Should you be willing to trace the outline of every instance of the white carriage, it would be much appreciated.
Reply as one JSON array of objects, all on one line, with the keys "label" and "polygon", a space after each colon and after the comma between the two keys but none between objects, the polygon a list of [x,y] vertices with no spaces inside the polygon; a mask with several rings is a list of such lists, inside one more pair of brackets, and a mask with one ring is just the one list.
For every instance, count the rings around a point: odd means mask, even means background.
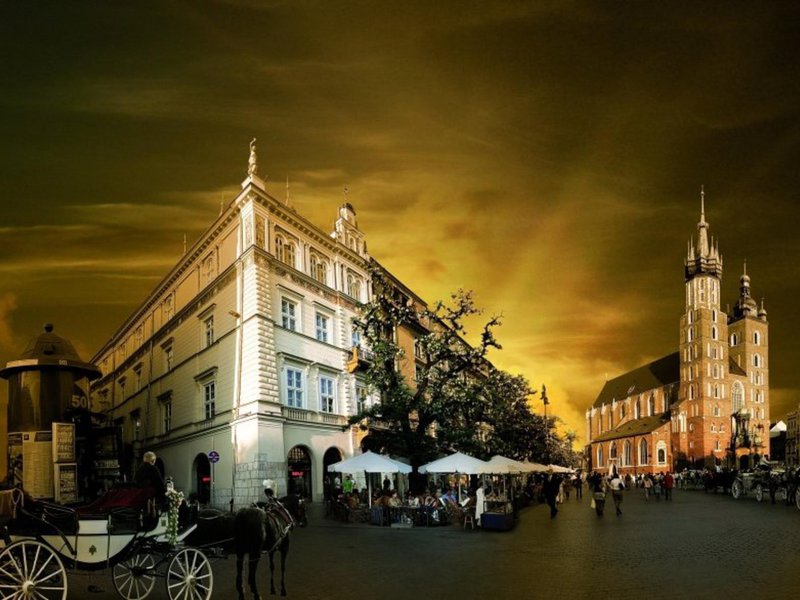
[{"label": "white carriage", "polygon": [[0,600],[66,600],[68,591],[67,570],[95,570],[110,568],[114,587],[118,594],[126,600],[142,600],[150,594],[157,579],[164,579],[169,599],[210,600],[213,587],[213,574],[209,560],[202,549],[188,546],[182,542],[196,528],[195,524],[183,526],[173,538],[169,531],[169,511],[148,510],[119,506],[94,514],[82,509],[69,508],[58,504],[39,502],[17,503],[15,516],[4,526],[0,543]]}]

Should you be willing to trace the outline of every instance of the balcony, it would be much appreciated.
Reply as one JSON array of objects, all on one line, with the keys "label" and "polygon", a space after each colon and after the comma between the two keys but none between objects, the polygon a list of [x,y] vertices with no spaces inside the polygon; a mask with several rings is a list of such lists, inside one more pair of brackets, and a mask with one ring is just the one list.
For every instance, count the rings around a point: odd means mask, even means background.
[{"label": "balcony", "polygon": [[342,427],[347,424],[347,417],[336,414],[325,413],[290,407],[282,406],[282,416],[289,421],[312,423]]},{"label": "balcony", "polygon": [[372,352],[359,346],[354,346],[351,350],[351,356],[347,363],[347,371],[352,374],[359,370],[367,370],[374,360],[374,356]]}]

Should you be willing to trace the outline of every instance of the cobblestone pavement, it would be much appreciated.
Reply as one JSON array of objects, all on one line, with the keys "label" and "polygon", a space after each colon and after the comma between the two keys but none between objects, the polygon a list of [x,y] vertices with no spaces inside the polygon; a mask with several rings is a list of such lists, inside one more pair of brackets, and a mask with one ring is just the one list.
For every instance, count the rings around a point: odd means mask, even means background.
[{"label": "cobblestone pavement", "polygon": [[[800,512],[797,508],[693,491],[675,490],[673,502],[645,502],[640,489],[626,491],[622,517],[615,517],[612,504],[601,519],[589,508],[590,498],[568,500],[552,521],[544,504],[523,509],[517,527],[510,532],[465,531],[456,527],[399,529],[340,523],[322,519],[320,506],[311,506],[312,525],[293,533],[287,567],[287,586],[289,598],[317,599],[446,600],[525,598],[686,599],[702,598],[783,599],[800,593]],[[70,577],[70,598],[114,599],[108,573],[90,577],[80,574]],[[235,598],[234,581],[235,560],[214,560],[215,598]],[[268,560],[263,560],[259,569],[259,587],[263,597],[268,597]],[[151,598],[166,598],[161,580]],[[105,593],[87,593],[87,584],[103,586]]]}]

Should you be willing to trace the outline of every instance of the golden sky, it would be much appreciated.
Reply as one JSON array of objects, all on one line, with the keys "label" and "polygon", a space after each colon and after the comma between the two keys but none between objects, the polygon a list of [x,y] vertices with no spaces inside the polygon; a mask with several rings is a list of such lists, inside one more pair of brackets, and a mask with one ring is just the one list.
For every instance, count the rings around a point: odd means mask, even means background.
[{"label": "golden sky", "polygon": [[584,412],[609,378],[677,350],[685,249],[699,218],[699,189],[705,184],[707,220],[724,256],[723,303],[734,303],[745,258],[756,297],[765,296],[771,327],[772,416],[780,417],[800,400],[800,321],[797,316],[800,116],[800,11],[794,3],[412,2],[238,2],[75,3],[5,3],[0,14],[0,196],[0,363],[15,357],[47,321],[72,342],[88,360],[180,257],[184,235],[195,241],[237,191],[246,171],[249,140],[257,136],[260,169],[273,196],[284,197],[288,174],[293,205],[319,227],[330,231],[346,185],[372,255],[423,297],[433,302],[460,287],[474,290],[487,315],[502,314],[501,350],[490,356],[499,367],[525,375],[537,389],[547,383],[552,411],[583,438]]}]

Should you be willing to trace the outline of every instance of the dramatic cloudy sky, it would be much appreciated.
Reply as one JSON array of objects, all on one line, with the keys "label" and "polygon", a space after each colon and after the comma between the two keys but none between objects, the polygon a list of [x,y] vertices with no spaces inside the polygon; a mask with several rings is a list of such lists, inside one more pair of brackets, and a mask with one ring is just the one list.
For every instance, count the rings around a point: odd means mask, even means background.
[{"label": "dramatic cloudy sky", "polygon": [[296,209],[327,231],[347,185],[372,254],[426,299],[435,300],[460,287],[473,289],[487,316],[502,312],[501,351],[491,356],[498,366],[526,375],[536,388],[547,383],[553,411],[583,437],[583,413],[608,378],[676,350],[683,299],[683,257],[698,220],[700,186],[705,184],[707,216],[725,259],[724,302],[733,302],[745,258],[756,297],[765,296],[771,327],[772,416],[780,416],[800,401],[800,337],[798,257],[800,114],[800,13],[793,3],[451,2],[240,2],[4,3],[0,16],[0,362],[12,359],[48,320],[89,358],[180,256],[184,233],[191,243],[215,219],[221,201],[232,198],[245,174],[249,139],[257,136],[260,165],[272,194],[283,198],[287,174]]}]

